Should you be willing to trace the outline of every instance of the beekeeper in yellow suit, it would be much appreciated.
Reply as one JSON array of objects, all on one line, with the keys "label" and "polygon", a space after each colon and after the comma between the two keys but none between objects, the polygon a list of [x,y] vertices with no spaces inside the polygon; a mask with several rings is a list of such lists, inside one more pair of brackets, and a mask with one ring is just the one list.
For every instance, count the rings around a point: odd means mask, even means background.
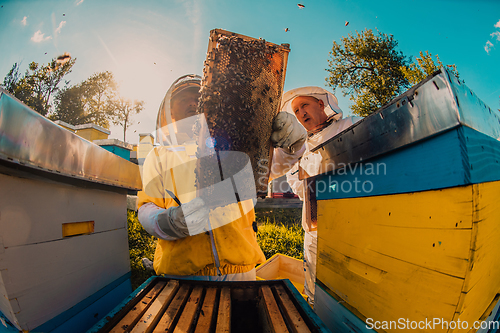
[{"label": "beekeeper in yellow suit", "polygon": [[[275,127],[271,139],[279,147],[285,139],[289,142],[299,142],[297,138],[303,136],[304,127],[307,132],[306,144],[298,147],[292,152],[282,149],[275,149],[271,170],[271,177],[276,178],[286,173],[287,181],[294,192],[303,200],[302,223],[305,232],[304,239],[304,264],[305,278],[304,291],[310,303],[314,303],[316,275],[317,243],[317,235],[316,226],[306,223],[306,206],[304,189],[305,181],[299,179],[298,169],[299,165],[306,171],[316,168],[320,161],[318,161],[319,154],[311,154],[311,150],[315,147],[338,134],[362,118],[354,116],[343,118],[343,114],[338,105],[337,98],[330,92],[320,87],[310,86],[293,89],[285,93],[282,98],[281,109],[274,122]],[[299,163],[299,157],[302,157]],[[286,132],[285,136],[282,132]]]},{"label": "beekeeper in yellow suit", "polygon": [[[217,194],[202,198],[196,186],[197,159],[196,155],[197,147],[193,134],[192,127],[204,119],[203,115],[196,115],[201,78],[196,75],[186,75],[175,81],[168,91],[160,107],[158,115],[156,137],[161,145],[153,149],[145,159],[142,170],[143,190],[138,193],[139,220],[146,231],[158,238],[153,264],[156,273],[173,278],[188,278],[201,280],[222,281],[256,280],[255,266],[265,261],[265,257],[256,240],[256,231],[254,207],[256,199],[238,200],[222,207],[211,206],[206,200],[215,197],[219,200],[231,192],[232,187],[217,184],[213,185],[220,188]],[[305,140],[305,131],[300,143],[293,146],[301,146]],[[254,178],[249,164],[250,171],[245,176]],[[293,143],[287,142],[283,144],[288,148]]]}]

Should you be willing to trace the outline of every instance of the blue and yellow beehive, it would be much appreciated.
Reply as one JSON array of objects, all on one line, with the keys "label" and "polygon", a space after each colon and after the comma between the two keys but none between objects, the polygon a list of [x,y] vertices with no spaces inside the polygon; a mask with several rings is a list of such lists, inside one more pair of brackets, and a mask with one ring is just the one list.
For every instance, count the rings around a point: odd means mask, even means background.
[{"label": "blue and yellow beehive", "polygon": [[430,325],[417,327],[419,323],[433,321],[432,331],[469,332],[476,321],[494,319],[500,294],[500,207],[497,203],[500,190],[500,114],[486,106],[462,83],[442,69],[405,93],[386,106],[317,148],[314,153],[321,155],[321,163],[317,165],[315,174],[302,175],[315,185],[312,198],[317,209],[318,241],[317,285],[315,310],[331,330],[340,332],[365,331],[369,327],[381,332],[393,332],[414,327],[418,331],[429,331]]}]

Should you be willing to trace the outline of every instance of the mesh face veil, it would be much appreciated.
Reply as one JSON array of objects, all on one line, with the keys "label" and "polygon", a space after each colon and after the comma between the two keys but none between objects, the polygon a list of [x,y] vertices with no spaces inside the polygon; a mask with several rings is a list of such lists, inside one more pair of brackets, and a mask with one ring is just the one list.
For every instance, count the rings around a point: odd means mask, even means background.
[{"label": "mesh face veil", "polygon": [[188,89],[195,89],[199,90],[201,82],[201,77],[194,74],[188,74],[177,79],[171,86],[167,92],[160,106],[157,117],[156,126],[156,142],[162,145],[176,145],[178,141],[176,135],[176,126],[172,123],[171,101],[177,94]]}]

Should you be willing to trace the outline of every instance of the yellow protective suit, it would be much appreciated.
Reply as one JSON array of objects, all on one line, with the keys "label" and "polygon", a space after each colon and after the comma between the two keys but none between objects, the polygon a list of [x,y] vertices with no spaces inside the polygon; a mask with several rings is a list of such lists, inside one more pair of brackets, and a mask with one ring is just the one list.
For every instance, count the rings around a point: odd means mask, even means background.
[{"label": "yellow protective suit", "polygon": [[[159,239],[154,258],[154,268],[157,274],[178,275],[192,275],[213,276],[247,272],[251,270],[259,263],[265,261],[265,257],[256,240],[256,234],[252,226],[255,216],[251,200],[210,210],[210,222],[212,226],[223,225],[207,232],[174,240]],[[178,204],[165,193],[167,189],[175,194],[182,203],[188,202],[196,197],[195,178],[196,159],[193,155],[196,148],[196,145],[156,147],[148,155],[143,166],[143,190],[138,193],[138,207],[150,202],[159,207],[167,209]],[[226,222],[229,217],[233,223],[220,223],[222,216]]]}]

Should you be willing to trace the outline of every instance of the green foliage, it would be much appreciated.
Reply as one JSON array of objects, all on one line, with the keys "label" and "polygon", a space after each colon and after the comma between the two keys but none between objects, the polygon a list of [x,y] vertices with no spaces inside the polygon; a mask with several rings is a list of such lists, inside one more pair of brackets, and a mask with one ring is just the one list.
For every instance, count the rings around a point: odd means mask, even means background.
[{"label": "green foliage", "polygon": [[280,223],[284,224],[288,226],[294,224],[301,224],[302,218],[302,208],[275,208],[271,209],[265,208],[256,208],[255,211],[256,217],[256,221],[259,223],[267,222]]},{"label": "green foliage", "polygon": [[[343,37],[340,44],[334,41],[330,55],[327,82],[334,89],[341,88],[344,96],[349,95],[354,104],[350,107],[355,115],[366,116],[388,103],[411,86],[420,82],[429,75],[440,69],[443,65],[436,54],[436,62],[429,52],[420,52],[420,57],[416,57],[416,62],[407,59],[402,52],[395,51],[398,44],[392,35],[388,35],[378,32],[376,36],[370,28],[360,33],[356,31],[356,35],[349,34],[348,37]],[[460,77],[455,65],[447,65],[448,69],[458,78]]]},{"label": "green foliage", "polygon": [[79,84],[81,93],[81,97],[84,109],[89,121],[105,128],[109,128],[110,122],[116,115],[116,109],[114,104],[117,98],[117,84],[112,73],[106,70],[105,72],[95,73],[86,80]]},{"label": "green foliage", "polygon": [[392,35],[388,35],[378,32],[376,36],[370,28],[360,33],[356,31],[356,35],[349,34],[347,38],[343,36],[341,44],[334,42],[330,55],[327,82],[333,89],[341,88],[344,96],[350,95],[350,99],[354,102],[351,108],[354,113],[361,116],[367,116],[389,102],[408,87],[409,83],[401,69],[410,63],[401,52],[395,51],[398,43]]},{"label": "green foliage", "polygon": [[146,232],[138,220],[136,212],[129,210],[127,214],[128,226],[128,236],[130,256],[131,272],[132,287],[134,290],[150,277],[156,274],[152,271],[147,271],[142,264],[142,258],[146,258],[153,260],[157,239]]},{"label": "green foliage", "polygon": [[257,241],[265,255],[266,259],[268,259],[275,254],[278,253],[284,254],[301,260],[303,259],[303,248],[304,232],[301,225],[294,224],[289,226],[279,223],[277,224],[269,222],[265,222],[259,225],[257,236]]},{"label": "green foliage", "polygon": [[61,120],[69,124],[78,125],[85,124],[89,122],[89,117],[85,113],[84,107],[83,105],[81,88],[78,84],[74,86],[67,86],[59,92],[56,96],[56,105],[55,112],[48,117],[49,119],[54,120]]},{"label": "green foliage", "polygon": [[16,97],[37,112],[45,116],[52,110],[52,97],[59,89],[58,87],[64,77],[70,73],[76,59],[72,59],[68,56],[63,62],[55,58],[45,66],[41,66],[35,62],[31,62],[23,77],[19,72],[21,64],[15,63],[4,79],[3,83],[4,87]]},{"label": "green foliage", "polygon": [[304,232],[301,223],[301,213],[302,209],[298,208],[288,208],[284,209],[256,209],[256,220],[258,223],[257,241],[267,259],[278,252],[301,260],[303,259],[303,248]]},{"label": "green foliage", "polygon": [[[437,54],[435,62],[432,55],[429,51],[425,51],[425,55],[422,51],[419,52],[420,57],[416,57],[416,62],[412,63],[408,66],[403,66],[401,70],[411,85],[417,84],[427,77],[435,72],[444,66],[440,60]],[[457,70],[455,65],[447,65],[448,69],[453,74],[459,79],[459,74]]]},{"label": "green foliage", "polygon": [[127,127],[132,125],[131,115],[140,113],[144,107],[144,101],[131,101],[119,96],[117,89],[117,84],[112,73],[106,70],[105,72],[95,73],[87,79],[76,85],[70,87],[66,87],[56,96],[57,106],[55,112],[49,118],[53,120],[62,120],[73,125],[88,123],[93,123],[108,129],[111,122],[116,125],[121,125],[124,129],[124,142]]}]

